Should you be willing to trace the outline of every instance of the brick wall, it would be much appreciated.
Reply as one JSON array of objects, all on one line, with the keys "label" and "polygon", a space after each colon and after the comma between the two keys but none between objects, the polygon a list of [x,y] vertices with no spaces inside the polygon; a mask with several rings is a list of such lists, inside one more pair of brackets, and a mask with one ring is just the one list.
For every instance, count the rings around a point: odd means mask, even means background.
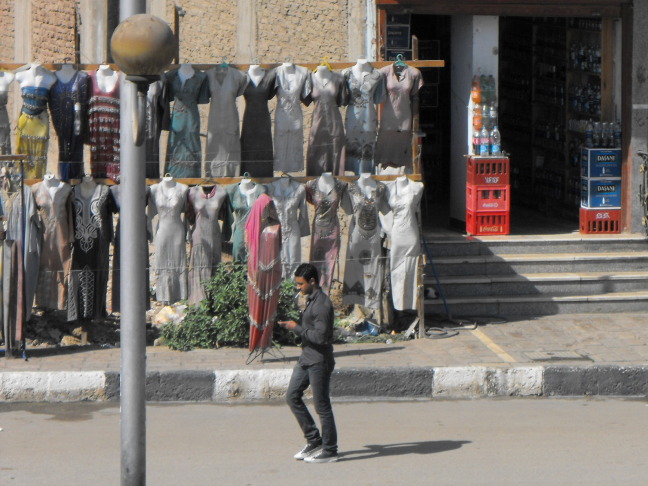
[{"label": "brick wall", "polygon": [[69,58],[74,63],[75,55],[74,29],[75,23],[75,0],[32,0],[32,59],[24,61],[57,62],[63,62],[65,58]]},{"label": "brick wall", "polygon": [[[180,20],[180,61],[191,63],[216,63],[221,61],[224,56],[231,62],[233,62],[236,53],[237,33],[237,17],[238,13],[236,2],[205,0],[191,0],[182,2],[182,7],[186,13]],[[173,17],[166,20],[172,25]]]},{"label": "brick wall", "polygon": [[13,0],[0,0],[0,61],[7,62],[12,62],[14,57],[14,27],[13,4]]}]

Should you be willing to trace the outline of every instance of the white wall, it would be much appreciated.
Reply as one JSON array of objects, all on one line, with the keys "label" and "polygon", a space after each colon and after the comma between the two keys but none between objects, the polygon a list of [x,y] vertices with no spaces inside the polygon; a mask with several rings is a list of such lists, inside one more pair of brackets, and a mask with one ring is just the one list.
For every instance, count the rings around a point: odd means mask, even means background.
[{"label": "white wall", "polygon": [[498,77],[499,19],[495,16],[453,16],[451,30],[451,126],[450,209],[450,218],[460,221],[465,221],[465,207],[466,162],[465,156],[470,151],[471,121],[468,112],[472,79],[474,75],[491,74]]}]

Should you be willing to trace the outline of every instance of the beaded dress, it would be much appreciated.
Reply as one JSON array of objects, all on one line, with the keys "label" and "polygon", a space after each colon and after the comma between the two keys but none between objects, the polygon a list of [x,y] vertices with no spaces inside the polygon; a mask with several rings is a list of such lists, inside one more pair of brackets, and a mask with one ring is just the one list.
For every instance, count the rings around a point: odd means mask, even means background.
[{"label": "beaded dress", "polygon": [[88,118],[89,142],[91,149],[91,173],[94,178],[110,178],[117,183],[120,177],[120,102],[119,81],[111,91],[103,92],[98,84],[96,72],[90,73],[91,82]]}]

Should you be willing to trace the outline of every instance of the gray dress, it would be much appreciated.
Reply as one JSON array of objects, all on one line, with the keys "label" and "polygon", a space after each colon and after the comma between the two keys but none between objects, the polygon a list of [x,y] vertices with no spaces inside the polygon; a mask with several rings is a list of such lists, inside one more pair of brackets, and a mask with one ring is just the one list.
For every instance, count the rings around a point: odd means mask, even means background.
[{"label": "gray dress", "polygon": [[158,214],[158,219],[154,234],[153,244],[155,249],[154,271],[156,275],[156,300],[160,302],[173,303],[188,298],[187,286],[186,222],[183,216],[187,207],[188,186],[174,181],[170,188],[165,182],[158,183],[151,186],[151,197],[149,203],[149,220]]},{"label": "gray dress", "polygon": [[[206,297],[203,282],[210,280],[217,266],[221,261],[221,252],[222,234],[219,219],[222,214],[221,210],[227,196],[224,186],[216,185],[207,192],[200,186],[195,186],[189,189],[187,218],[190,225],[190,239],[191,245],[189,265],[189,304],[197,304]],[[227,220],[223,224],[227,228]]]},{"label": "gray dress", "polygon": [[241,147],[239,129],[239,116],[235,98],[243,95],[249,79],[246,74],[232,67],[222,68],[218,66],[206,71],[209,85],[210,103],[206,152],[205,172],[208,177],[228,177],[240,175],[241,155]]},{"label": "gray dress", "polygon": [[305,101],[306,106],[314,101],[314,106],[307,153],[307,169],[306,174],[310,176],[318,176],[325,172],[331,172],[335,175],[343,175],[344,170],[343,161],[343,153],[345,142],[344,126],[339,107],[347,104],[347,90],[344,78],[340,73],[330,72],[330,79],[322,79],[316,74],[311,75],[312,91]]},{"label": "gray dress", "polygon": [[349,93],[348,104],[345,117],[346,146],[345,151],[345,170],[352,171],[357,174],[364,173],[374,173],[374,156],[377,137],[377,113],[376,106],[384,102],[386,95],[386,88],[384,75],[377,69],[372,67],[362,80],[358,80],[351,67],[343,71]]},{"label": "gray dress", "polygon": [[8,114],[6,107],[8,99],[8,92],[0,93],[0,155],[11,154],[11,147],[10,138],[11,132]]},{"label": "gray dress", "polygon": [[292,180],[286,186],[283,182],[283,178],[266,185],[268,195],[272,198],[275,204],[281,226],[282,243],[281,248],[282,273],[284,278],[292,278],[295,269],[302,262],[301,253],[301,237],[310,235],[310,225],[306,200],[306,190],[304,185]]},{"label": "gray dress", "polygon": [[290,74],[292,69],[282,65],[276,68],[277,98],[277,105],[275,113],[274,148],[274,170],[290,172],[302,171],[304,167],[303,148],[303,114],[301,106],[301,102],[308,97],[311,91],[311,82],[308,70],[301,66],[294,66],[294,74]]},{"label": "gray dress", "polygon": [[382,230],[378,212],[385,214],[389,212],[387,187],[382,182],[376,182],[376,186],[370,195],[366,195],[356,183],[349,183],[348,191],[351,207],[349,211],[353,214],[350,225],[344,279],[344,304],[357,304],[367,307],[376,309],[380,307],[384,265],[382,257]]}]

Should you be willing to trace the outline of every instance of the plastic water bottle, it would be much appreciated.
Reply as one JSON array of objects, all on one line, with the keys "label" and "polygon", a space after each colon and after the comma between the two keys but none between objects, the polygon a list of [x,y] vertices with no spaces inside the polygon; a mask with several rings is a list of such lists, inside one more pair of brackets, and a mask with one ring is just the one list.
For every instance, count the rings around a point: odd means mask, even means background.
[{"label": "plastic water bottle", "polygon": [[476,129],[476,130],[473,131],[472,142],[472,149],[473,155],[480,155],[480,131]]},{"label": "plastic water bottle", "polygon": [[593,146],[593,133],[594,129],[591,120],[590,119],[587,124],[585,132],[585,139],[584,146],[588,148],[592,148]]},{"label": "plastic water bottle", "polygon": [[483,126],[480,135],[479,156],[488,156],[489,152],[490,138],[489,133],[485,126]]},{"label": "plastic water bottle", "polygon": [[491,127],[496,127],[497,125],[497,109],[494,103],[492,104],[491,104],[489,112],[490,124]]},{"label": "plastic water bottle", "polygon": [[497,156],[501,156],[501,135],[496,125],[490,133],[491,155]]},{"label": "plastic water bottle", "polygon": [[480,82],[479,78],[476,74],[472,79],[471,98],[474,104],[480,104],[481,102],[482,96]]},{"label": "plastic water bottle", "polygon": [[622,131],[620,122],[618,120],[614,122],[613,135],[613,146],[616,148],[621,148]]}]

